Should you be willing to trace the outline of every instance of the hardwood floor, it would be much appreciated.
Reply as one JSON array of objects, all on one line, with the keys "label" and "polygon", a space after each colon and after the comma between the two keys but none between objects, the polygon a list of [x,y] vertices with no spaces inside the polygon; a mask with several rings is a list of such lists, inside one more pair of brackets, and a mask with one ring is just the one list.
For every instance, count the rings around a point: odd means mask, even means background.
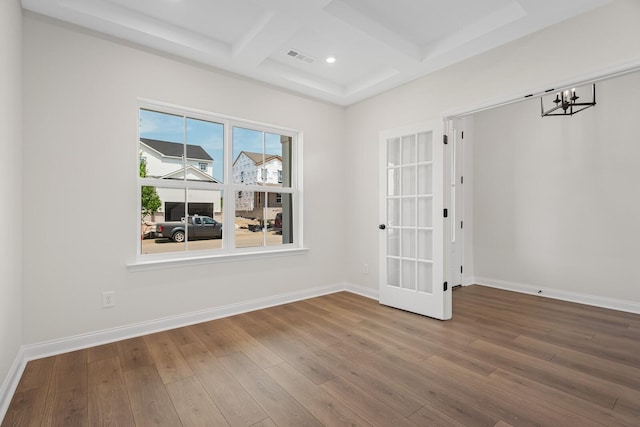
[{"label": "hardwood floor", "polygon": [[640,426],[640,316],[477,286],[454,290],[454,320],[443,322],[385,307],[374,301],[344,292],[29,362],[2,426],[335,426],[515,426],[526,425],[571,426]]}]

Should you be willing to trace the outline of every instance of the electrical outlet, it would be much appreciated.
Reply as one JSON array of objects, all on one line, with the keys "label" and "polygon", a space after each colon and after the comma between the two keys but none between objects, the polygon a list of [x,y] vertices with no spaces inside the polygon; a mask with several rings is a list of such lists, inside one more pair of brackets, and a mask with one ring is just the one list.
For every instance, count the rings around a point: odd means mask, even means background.
[{"label": "electrical outlet", "polygon": [[368,275],[369,273],[369,266],[366,262],[363,266],[363,274]]},{"label": "electrical outlet", "polygon": [[102,294],[102,302],[103,308],[114,307],[115,305],[115,292],[113,291],[104,291]]}]

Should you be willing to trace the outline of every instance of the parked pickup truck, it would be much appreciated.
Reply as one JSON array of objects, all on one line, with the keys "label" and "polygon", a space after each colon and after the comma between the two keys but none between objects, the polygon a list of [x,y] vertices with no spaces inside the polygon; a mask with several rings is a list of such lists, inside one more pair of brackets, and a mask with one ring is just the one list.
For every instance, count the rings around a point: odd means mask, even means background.
[{"label": "parked pickup truck", "polygon": [[207,216],[188,216],[188,227],[185,234],[185,220],[183,217],[181,221],[175,221],[160,223],[156,224],[156,237],[161,238],[169,238],[176,242],[184,242],[188,236],[188,240],[205,239],[213,239],[222,238],[222,223],[218,222],[212,218]]}]

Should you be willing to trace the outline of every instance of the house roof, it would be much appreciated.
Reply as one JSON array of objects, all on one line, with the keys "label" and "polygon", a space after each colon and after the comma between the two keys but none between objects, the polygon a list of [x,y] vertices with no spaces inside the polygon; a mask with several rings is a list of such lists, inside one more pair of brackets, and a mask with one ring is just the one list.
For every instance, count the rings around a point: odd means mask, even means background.
[{"label": "house roof", "polygon": [[[180,158],[183,154],[184,150],[184,144],[158,140],[145,138],[140,138],[141,142],[163,155],[169,157],[176,157]],[[200,145],[195,145],[187,144],[187,158],[199,160],[213,161],[213,159]]]},{"label": "house roof", "polygon": [[185,175],[193,174],[194,176],[199,177],[198,181],[207,181],[216,183],[220,183],[220,181],[207,174],[203,172],[198,168],[191,165],[188,165],[185,170],[181,168],[170,173],[160,177],[162,179],[184,179]]},{"label": "house roof", "polygon": [[[263,163],[263,154],[254,152],[242,151],[238,156],[234,162],[234,165],[243,153],[248,157],[257,165]],[[264,161],[267,162],[274,159],[282,160],[281,156],[272,154],[264,154]]]}]

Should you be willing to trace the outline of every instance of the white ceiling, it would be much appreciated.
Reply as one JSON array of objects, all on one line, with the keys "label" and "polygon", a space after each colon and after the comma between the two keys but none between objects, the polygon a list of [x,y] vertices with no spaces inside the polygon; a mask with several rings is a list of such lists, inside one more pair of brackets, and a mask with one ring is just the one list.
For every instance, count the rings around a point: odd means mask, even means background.
[{"label": "white ceiling", "polygon": [[[605,4],[611,0],[21,0],[24,8],[175,55],[253,78],[303,94],[341,105],[349,105],[429,73]],[[338,59],[333,65],[324,61],[330,54]],[[295,58],[287,54],[293,50],[304,56]]]}]

